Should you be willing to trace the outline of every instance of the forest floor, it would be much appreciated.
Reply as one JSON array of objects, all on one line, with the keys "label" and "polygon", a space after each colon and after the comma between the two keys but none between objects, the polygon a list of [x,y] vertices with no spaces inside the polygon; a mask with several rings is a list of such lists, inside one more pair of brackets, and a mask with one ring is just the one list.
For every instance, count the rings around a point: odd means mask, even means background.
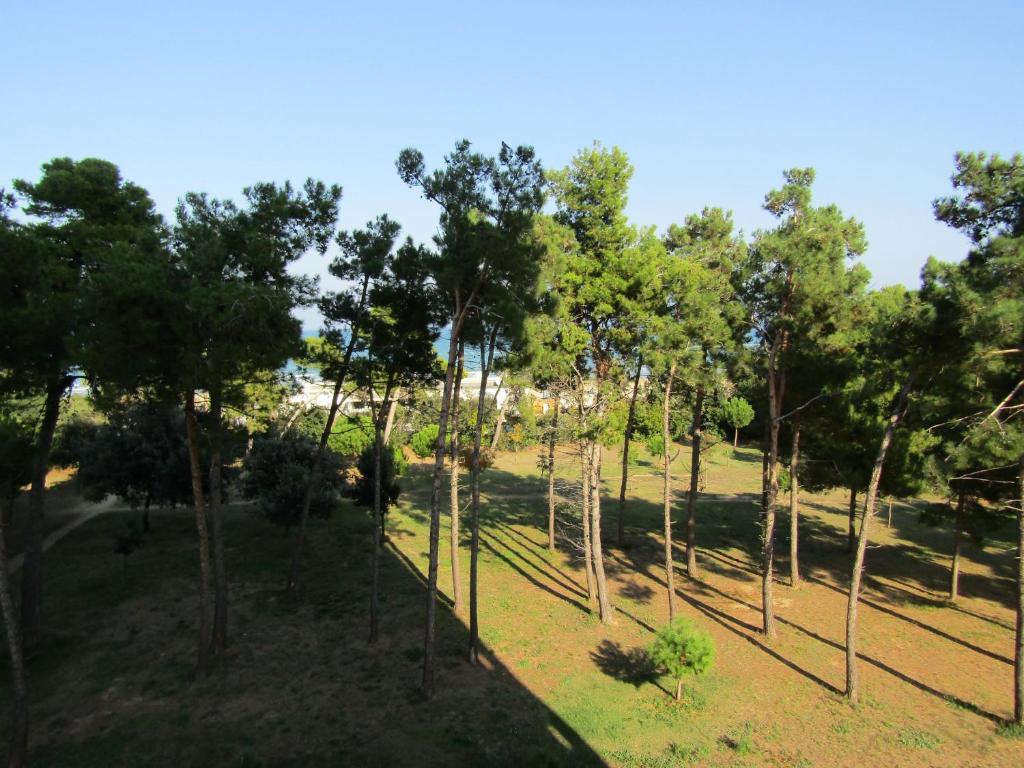
[{"label": "forest floor", "polygon": [[[716,497],[697,501],[700,581],[685,578],[683,546],[676,544],[677,609],[713,634],[719,657],[711,674],[687,683],[682,703],[671,700],[671,683],[652,674],[642,652],[667,617],[661,530],[661,476],[645,449],[638,444],[626,508],[624,548],[614,546],[620,466],[616,451],[605,452],[603,524],[615,626],[605,627],[589,612],[581,561],[563,539],[557,552],[547,552],[545,484],[536,467],[537,451],[504,454],[484,473],[480,589],[484,665],[473,668],[465,662],[467,614],[452,613],[447,514],[442,522],[439,585],[437,695],[429,703],[419,695],[430,467],[415,463],[401,482],[406,492],[388,519],[391,541],[382,566],[382,637],[375,647],[366,646],[371,527],[365,511],[346,506],[334,519],[312,521],[302,592],[294,599],[283,593],[290,540],[243,503],[227,507],[226,542],[231,594],[230,650],[209,673],[193,678],[197,574],[194,524],[187,510],[154,512],[152,533],[124,566],[111,546],[130,518],[130,510],[110,511],[73,532],[45,557],[45,640],[30,658],[33,766],[535,765],[1019,766],[1024,764],[1024,742],[999,732],[1012,707],[1013,547],[1007,530],[980,548],[967,543],[959,604],[945,604],[951,532],[919,524],[913,504],[894,504],[891,529],[883,508],[868,555],[860,639],[863,703],[853,708],[843,701],[847,501],[843,495],[808,496],[801,505],[803,588],[788,587],[788,518],[779,513],[777,608],[779,638],[767,643],[760,633],[760,580],[757,574],[760,453],[719,445],[707,454],[703,489]],[[571,497],[578,470],[568,445],[560,453],[559,488]],[[460,572],[468,598],[468,525],[464,525]],[[681,540],[685,493],[677,492],[675,510],[676,542]],[[688,450],[677,456],[676,486],[684,486]],[[6,661],[0,677],[0,701],[8,701]]]}]

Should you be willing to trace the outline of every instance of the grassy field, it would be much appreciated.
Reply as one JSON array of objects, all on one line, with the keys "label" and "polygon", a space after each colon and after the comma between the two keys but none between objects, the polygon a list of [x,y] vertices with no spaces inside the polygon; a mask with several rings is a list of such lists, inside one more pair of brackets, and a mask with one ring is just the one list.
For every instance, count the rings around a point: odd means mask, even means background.
[{"label": "grassy field", "polygon": [[[617,625],[604,628],[587,609],[582,567],[572,552],[547,553],[545,488],[533,451],[502,455],[484,477],[480,619],[486,651],[482,668],[465,663],[466,617],[453,615],[447,601],[451,578],[447,547],[441,548],[438,695],[428,703],[418,694],[427,547],[428,466],[415,464],[403,481],[404,497],[389,517],[391,540],[384,563],[382,641],[366,646],[371,531],[365,511],[347,507],[331,521],[313,521],[303,591],[296,600],[283,594],[289,541],[244,505],[229,506],[226,535],[232,606],[230,652],[209,674],[193,680],[197,568],[194,525],[187,510],[154,512],[152,534],[124,568],[111,543],[132,513],[106,512],[57,544],[45,559],[46,641],[30,660],[34,766],[537,765],[1019,766],[1024,763],[1024,742],[1001,735],[997,725],[1011,710],[1013,557],[1010,542],[997,537],[981,550],[968,544],[958,606],[943,602],[951,532],[920,525],[912,505],[895,504],[891,529],[882,521],[868,559],[860,644],[865,702],[855,709],[843,702],[845,591],[849,562],[845,549],[846,501],[843,496],[809,496],[802,506],[803,565],[808,582],[798,592],[787,587],[782,559],[777,597],[781,636],[769,645],[759,634],[760,584],[756,571],[760,454],[719,445],[708,457],[704,491],[717,496],[698,502],[701,581],[677,575],[678,606],[712,634],[718,647],[718,665],[706,678],[688,684],[681,705],[669,698],[670,683],[652,674],[642,652],[667,616],[662,560],[660,474],[639,445],[626,515],[626,547],[606,552]],[[620,471],[615,451],[606,454],[605,532],[612,540]],[[576,476],[566,446],[558,485],[570,493]],[[788,527],[783,515],[778,550],[786,553]],[[463,550],[463,581],[468,584],[468,550]],[[681,486],[687,452],[677,458]]]}]

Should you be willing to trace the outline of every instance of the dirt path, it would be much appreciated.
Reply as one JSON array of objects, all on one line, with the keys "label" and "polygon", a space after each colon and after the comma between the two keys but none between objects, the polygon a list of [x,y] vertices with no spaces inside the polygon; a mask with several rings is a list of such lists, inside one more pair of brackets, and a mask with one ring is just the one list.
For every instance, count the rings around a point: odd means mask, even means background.
[{"label": "dirt path", "polygon": [[[45,537],[42,543],[42,552],[47,551],[57,542],[70,533],[96,516],[112,509],[120,501],[115,497],[110,497],[99,503],[82,502],[71,510],[76,516],[67,523]],[[11,574],[15,573],[22,567],[24,554],[19,554],[11,558],[9,570]]]}]

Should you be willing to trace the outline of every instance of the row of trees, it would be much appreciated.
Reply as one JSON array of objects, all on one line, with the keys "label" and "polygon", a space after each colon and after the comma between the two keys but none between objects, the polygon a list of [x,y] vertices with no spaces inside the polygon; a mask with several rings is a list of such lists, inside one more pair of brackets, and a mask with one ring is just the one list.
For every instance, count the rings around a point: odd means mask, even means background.
[{"label": "row of trees", "polygon": [[[571,421],[580,456],[579,545],[591,604],[606,624],[616,620],[605,572],[601,484],[603,445],[624,441],[616,543],[623,544],[629,444],[636,431],[643,373],[661,405],[665,562],[669,614],[676,614],[671,454],[680,421],[692,440],[685,531],[686,574],[699,579],[697,507],[708,416],[714,409],[737,429],[754,418],[738,394],[755,404],[765,461],[761,519],[763,630],[772,639],[776,509],[784,482],[790,491],[790,584],[799,587],[799,489],[842,486],[850,490],[851,583],[847,633],[847,693],[856,701],[856,609],[871,521],[879,493],[909,494],[929,478],[956,497],[956,550],[970,519],[1016,509],[1024,543],[1021,355],[1024,281],[1024,161],[979,155],[957,156],[956,196],[936,202],[936,216],[970,235],[975,246],[964,263],[927,263],[921,290],[868,290],[868,271],[851,260],[867,248],[862,226],[835,207],[812,204],[813,170],[794,168],[764,202],[778,224],[745,240],[726,211],[710,207],[662,233],[632,225],[624,214],[632,169],[624,152],[594,144],[561,170],[545,173],[531,148],[505,146],[492,158],[462,142],[432,171],[417,150],[404,150],[396,161],[400,178],[440,210],[434,247],[399,241],[400,227],[384,215],[354,233],[336,231],[341,188],[310,180],[301,188],[262,183],[245,190],[242,205],[190,193],[178,204],[174,224],[163,222],[146,193],[105,161],[59,159],[45,165],[39,183],[16,181],[0,215],[4,303],[0,326],[5,488],[30,484],[20,617],[0,561],[0,600],[7,623],[16,699],[12,754],[24,756],[27,720],[23,649],[37,643],[41,624],[41,540],[45,479],[61,404],[76,379],[85,377],[100,404],[155,403],[178,411],[186,440],[184,469],[162,482],[155,498],[179,498],[185,472],[197,525],[200,669],[228,645],[228,595],[223,526],[224,479],[234,414],[252,407],[251,387],[296,357],[312,358],[333,395],[315,447],[309,447],[286,586],[294,592],[300,582],[308,516],[316,510],[341,402],[354,386],[369,394],[372,449],[363,463],[375,522],[370,640],[377,638],[380,609],[377,572],[387,506],[394,497],[386,445],[402,395],[441,380],[433,456],[422,686],[429,697],[435,686],[434,643],[444,468],[450,457],[449,505],[454,604],[461,611],[459,463],[465,453],[470,476],[469,660],[478,653],[478,555],[488,378],[498,364],[554,399],[545,469],[549,472],[549,545],[556,547],[554,477],[559,416]],[[458,413],[467,346],[482,368],[469,449],[462,450]],[[315,281],[288,268],[308,250],[324,254],[333,242],[337,251],[328,267],[344,287],[321,295]],[[303,348],[293,309],[315,303],[324,317],[323,342]],[[1015,713],[1021,720],[1024,697],[1023,607],[1019,605]],[[439,366],[434,346],[443,328],[449,333],[445,365]],[[555,213],[541,212],[549,195]]]}]

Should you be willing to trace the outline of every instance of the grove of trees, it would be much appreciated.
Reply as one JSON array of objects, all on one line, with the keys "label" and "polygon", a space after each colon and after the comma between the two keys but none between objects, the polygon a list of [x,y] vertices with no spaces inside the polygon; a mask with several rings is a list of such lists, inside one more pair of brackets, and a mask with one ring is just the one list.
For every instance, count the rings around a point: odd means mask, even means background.
[{"label": "grove of trees", "polygon": [[[662,478],[664,569],[670,625],[657,638],[655,658],[679,682],[710,667],[714,653],[702,631],[676,616],[676,594],[701,578],[701,521],[697,514],[707,449],[743,437],[764,453],[759,533],[762,629],[766,642],[774,640],[777,520],[780,508],[789,524],[789,584],[800,587],[800,490],[842,489],[849,494],[846,697],[858,702],[858,606],[879,498],[931,491],[949,502],[931,504],[931,515],[954,522],[949,598],[957,600],[960,541],[1013,518],[1018,534],[1013,718],[1024,719],[1024,157],[958,153],[951,194],[934,201],[935,218],[968,236],[971,248],[960,263],[926,261],[918,288],[871,288],[869,271],[855,259],[868,248],[864,226],[836,206],[814,200],[814,169],[790,168],[763,200],[775,223],[746,237],[724,209],[709,207],[660,228],[633,224],[625,214],[633,169],[624,151],[595,144],[579,151],[563,169],[545,171],[532,147],[503,145],[491,157],[463,140],[431,170],[419,150],[403,149],[395,162],[399,178],[439,214],[432,244],[400,239],[400,225],[384,214],[352,233],[337,230],[342,188],[316,181],[253,184],[237,202],[184,193],[171,223],[159,216],[147,192],[105,160],[59,158],[44,164],[39,181],[16,180],[0,198],[0,482],[5,507],[28,488],[20,601],[15,601],[0,535],[0,598],[10,655],[14,713],[10,765],[27,761],[29,694],[24,660],[51,621],[42,592],[45,483],[51,466],[74,463],[88,498],[117,495],[141,510],[144,529],[152,507],[193,505],[196,534],[196,671],[202,673],[229,648],[230,586],[225,554],[224,504],[237,490],[292,536],[290,560],[280,568],[289,596],[300,601],[310,517],[331,515],[344,495],[354,496],[373,519],[369,642],[388,618],[379,594],[380,557],[388,541],[386,512],[400,494],[401,444],[431,461],[421,687],[427,700],[445,682],[435,660],[442,517],[448,508],[455,611],[468,614],[470,664],[480,652],[481,520],[489,513],[480,488],[491,450],[503,441],[543,443],[541,468],[548,474],[546,545],[565,550],[582,565],[590,609],[607,626],[617,621],[606,561],[608,548],[628,548],[631,532],[623,523],[631,445],[639,438],[655,448]],[[283,368],[296,359],[316,369],[331,398],[323,414],[291,413]],[[623,446],[616,524],[608,525],[602,487],[604,448]],[[460,580],[460,465],[468,472],[469,585],[466,606]],[[98,417],[57,427],[76,382],[87,383]],[[678,533],[672,466],[684,439],[690,444],[683,533]],[[293,268],[300,257],[318,253],[342,287],[329,292]],[[554,477],[569,455],[579,457],[569,504],[559,507]],[[319,340],[304,343],[295,310],[316,306],[324,320]],[[488,387],[497,370],[510,394],[499,409]],[[481,374],[476,393],[460,391],[471,359]],[[686,549],[682,583],[672,553],[678,539]],[[363,416],[346,415],[347,399],[366,400]],[[346,484],[343,466],[359,477]]]}]

